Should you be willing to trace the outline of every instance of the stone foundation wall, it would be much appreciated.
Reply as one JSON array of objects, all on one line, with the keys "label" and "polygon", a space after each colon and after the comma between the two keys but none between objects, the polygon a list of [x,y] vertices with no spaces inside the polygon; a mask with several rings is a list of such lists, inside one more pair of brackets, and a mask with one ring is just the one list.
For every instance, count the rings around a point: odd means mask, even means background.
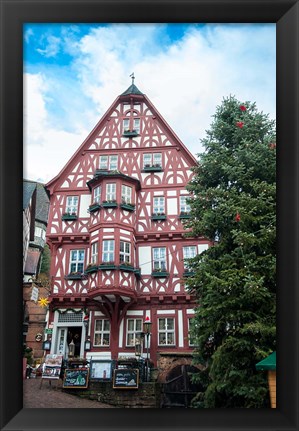
[{"label": "stone foundation wall", "polygon": [[65,392],[74,394],[80,397],[110,404],[120,408],[160,408],[161,398],[161,385],[155,382],[139,383],[138,389],[113,389],[112,382],[93,382],[91,381],[88,388],[80,390],[78,389],[63,389]]}]

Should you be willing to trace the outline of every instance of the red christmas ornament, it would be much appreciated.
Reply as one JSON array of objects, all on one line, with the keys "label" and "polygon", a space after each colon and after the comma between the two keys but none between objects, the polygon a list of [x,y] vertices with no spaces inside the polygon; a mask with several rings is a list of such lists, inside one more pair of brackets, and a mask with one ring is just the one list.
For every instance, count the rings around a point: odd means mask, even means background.
[{"label": "red christmas ornament", "polygon": [[240,110],[244,112],[245,111],[247,110],[246,106],[244,105],[240,105]]},{"label": "red christmas ornament", "polygon": [[240,122],[242,121],[236,123],[236,125],[237,127],[242,128],[243,128],[244,124],[244,122]]},{"label": "red christmas ornament", "polygon": [[239,213],[237,213],[235,217],[235,221],[238,222],[240,222],[241,218]]}]

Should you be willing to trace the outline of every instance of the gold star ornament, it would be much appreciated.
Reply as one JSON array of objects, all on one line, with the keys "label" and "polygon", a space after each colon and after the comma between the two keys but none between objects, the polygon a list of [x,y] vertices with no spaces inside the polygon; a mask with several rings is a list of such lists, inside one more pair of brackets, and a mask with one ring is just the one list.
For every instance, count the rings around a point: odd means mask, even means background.
[{"label": "gold star ornament", "polygon": [[38,300],[38,305],[42,307],[47,307],[49,303],[48,299],[47,298],[43,298],[43,297]]}]

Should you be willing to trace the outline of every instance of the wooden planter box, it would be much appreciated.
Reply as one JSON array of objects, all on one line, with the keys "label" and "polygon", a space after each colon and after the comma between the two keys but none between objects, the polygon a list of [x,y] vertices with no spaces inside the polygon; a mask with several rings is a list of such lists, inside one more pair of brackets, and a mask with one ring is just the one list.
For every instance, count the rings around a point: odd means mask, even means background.
[{"label": "wooden planter box", "polygon": [[152,217],[151,215],[151,220],[154,221],[162,221],[166,220],[166,215],[153,215]]},{"label": "wooden planter box", "polygon": [[115,202],[102,202],[102,207],[105,208],[117,208],[118,206],[119,205]]},{"label": "wooden planter box", "polygon": [[134,272],[135,270],[136,269],[132,266],[126,265],[120,265],[119,268],[120,270],[128,272]]},{"label": "wooden planter box", "polygon": [[135,206],[128,204],[121,204],[120,207],[124,210],[132,212],[136,211],[135,210]]},{"label": "wooden planter box", "polygon": [[94,266],[91,266],[85,269],[85,272],[88,273],[93,273],[98,271],[98,266],[96,265],[92,265]]},{"label": "wooden planter box", "polygon": [[169,273],[165,271],[155,271],[151,273],[152,277],[157,278],[165,278],[169,276]]},{"label": "wooden planter box", "polygon": [[138,133],[134,130],[130,131],[127,131],[123,132],[123,136],[126,137],[135,137],[139,135],[139,133]]},{"label": "wooden planter box", "polygon": [[88,212],[90,213],[95,212],[99,210],[100,210],[101,207],[100,204],[95,204],[90,206],[89,207]]},{"label": "wooden planter box", "polygon": [[100,264],[98,267],[99,270],[115,270],[117,268],[115,264],[110,264],[106,263],[108,264]]},{"label": "wooden planter box", "polygon": [[62,216],[62,220],[65,221],[73,221],[77,220],[78,216],[77,215],[69,214],[65,214],[63,215]]},{"label": "wooden planter box", "polygon": [[162,172],[163,170],[162,166],[150,166],[148,167],[144,167],[142,171],[143,172]]}]

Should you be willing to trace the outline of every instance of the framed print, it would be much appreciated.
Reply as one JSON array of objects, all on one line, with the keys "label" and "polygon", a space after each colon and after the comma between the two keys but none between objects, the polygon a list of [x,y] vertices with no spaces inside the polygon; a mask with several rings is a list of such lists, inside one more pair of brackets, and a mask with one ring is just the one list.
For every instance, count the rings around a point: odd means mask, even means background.
[{"label": "framed print", "polygon": [[[298,431],[298,268],[298,123],[299,105],[298,96],[299,6],[297,0],[214,0],[143,1],[133,0],[62,0],[58,2],[43,0],[36,2],[25,0],[1,0],[1,108],[1,144],[0,148],[1,202],[0,236],[1,258],[1,430],[65,429],[82,430],[94,429],[119,431],[128,429],[161,430],[264,430]],[[278,223],[277,248],[277,409],[271,409],[198,409],[125,409],[119,408],[116,415],[112,409],[34,409],[23,409],[22,398],[23,385],[22,340],[23,309],[22,292],[21,254],[22,230],[21,205],[23,198],[22,177],[24,160],[23,143],[23,47],[24,28],[29,24],[55,23],[92,24],[130,23],[144,25],[154,23],[188,24],[201,23],[271,23],[276,25],[276,63],[277,165],[277,219]],[[88,379],[112,380],[113,375],[107,350],[110,345],[121,347],[124,353],[146,359],[148,374],[150,368],[148,357],[150,331],[142,333],[140,315],[130,315],[123,326],[123,337],[115,343],[113,331],[99,312],[83,321],[78,336],[77,356],[81,356],[94,347],[106,353],[105,361],[95,361],[93,368],[84,371],[85,384]],[[119,249],[119,264],[115,265],[113,238],[107,238],[102,250],[92,245],[85,278],[93,278],[98,270],[104,275],[119,269],[128,277],[140,277],[140,269],[132,265],[130,242],[122,240]],[[186,334],[178,335],[178,323],[183,317],[177,312],[177,319],[167,310],[159,314],[155,323],[147,315],[145,320],[157,334],[156,342],[161,351],[193,342]],[[66,321],[73,331],[81,315],[74,304],[73,316],[64,311],[55,317],[55,325],[49,333],[47,354],[52,355],[59,342],[53,342],[55,336],[60,338],[63,354],[67,355],[67,341]],[[114,212],[116,207],[113,184],[109,183],[105,189],[93,188],[94,201],[88,208],[89,217],[96,217],[97,211]],[[162,242],[149,256],[154,264],[149,270],[155,283],[163,285],[171,275],[168,269]],[[71,251],[68,260],[69,273],[65,277],[71,286],[82,276],[84,254],[81,249]],[[146,153],[143,158],[144,175],[160,176],[164,158],[158,151]],[[132,218],[135,210],[132,189],[136,181],[127,181],[119,191],[123,213]],[[123,369],[117,372],[118,395],[130,384],[137,390],[142,375],[135,368],[124,375]],[[153,203],[155,210],[151,222],[157,226],[162,226],[166,219],[164,198],[156,194]],[[130,120],[124,119],[122,125],[123,135],[134,139],[143,127],[135,114]],[[75,222],[80,208],[75,196],[70,196],[64,208],[68,226]],[[116,172],[117,157],[108,155],[100,161],[96,180],[102,177],[107,165]],[[181,199],[182,218],[188,218],[188,202]],[[105,207],[100,209],[97,200],[101,193],[106,193]],[[93,257],[101,252],[102,262],[95,268]],[[67,370],[68,386],[72,385],[72,370]],[[191,244],[184,252],[188,258],[194,251]],[[74,96],[73,103],[82,109],[82,117],[86,114]],[[158,70],[148,79],[159,80]],[[105,71],[113,78],[113,69],[108,67]],[[53,39],[52,49],[59,49],[56,43]],[[236,127],[243,129],[241,119]],[[239,222],[241,216],[237,213],[235,222]],[[76,371],[82,380],[82,370]],[[130,59],[134,65],[134,51]],[[87,332],[94,330],[94,338]],[[132,86],[136,77],[132,73]],[[138,36],[141,40],[143,36],[141,31]],[[42,119],[37,117],[36,124]],[[171,80],[171,68],[168,73]]]}]

